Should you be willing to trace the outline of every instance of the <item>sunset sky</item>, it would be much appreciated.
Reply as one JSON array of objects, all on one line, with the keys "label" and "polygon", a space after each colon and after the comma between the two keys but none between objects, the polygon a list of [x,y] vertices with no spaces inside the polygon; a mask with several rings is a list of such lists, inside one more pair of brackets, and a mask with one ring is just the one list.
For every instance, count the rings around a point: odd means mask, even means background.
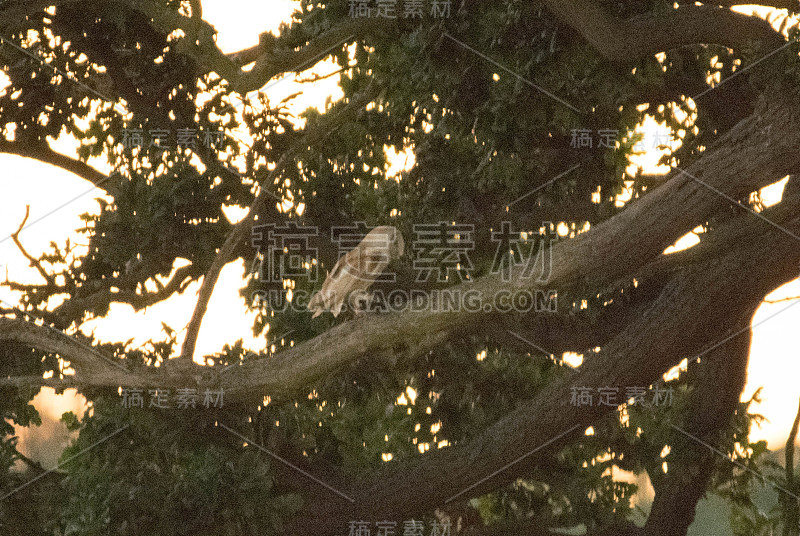
[{"label": "sunset sky", "polygon": [[[94,199],[103,193],[75,175],[38,161],[0,153],[0,270],[12,280],[35,282],[39,278],[8,237],[17,229],[29,204],[31,212],[27,228],[19,235],[24,245],[35,257],[47,249],[51,240],[62,246],[68,238],[74,243],[85,244],[87,240],[74,231],[82,225],[79,215],[86,212],[98,213],[98,204]],[[763,386],[763,403],[753,409],[770,419],[760,430],[754,430],[753,439],[767,439],[772,450],[782,448],[797,409],[800,392],[796,380],[800,375],[800,316],[800,299],[762,305],[754,319],[754,335],[745,398],[749,398],[756,389]],[[196,299],[199,284],[193,284],[181,295],[136,314],[127,305],[115,304],[106,318],[86,323],[83,330],[105,341],[123,341],[133,337],[135,346],[151,338],[164,339],[161,321],[179,331],[178,338],[181,342]],[[296,3],[289,0],[250,1],[242,0],[203,0],[204,18],[218,30],[217,41],[223,51],[230,52],[255,45],[261,32],[277,29],[279,22],[288,18]],[[221,351],[223,345],[242,338],[247,349],[258,351],[264,347],[263,337],[254,338],[251,331],[252,317],[244,314],[243,302],[238,293],[245,267],[240,263],[227,266],[217,285],[197,345],[197,356]],[[315,84],[298,84],[288,79],[273,84],[266,93],[275,102],[296,91],[303,91],[292,109],[298,112],[312,105],[323,110],[326,98],[339,99],[342,94],[333,77]],[[58,397],[48,388],[35,401],[45,419],[48,414],[57,420],[64,411],[80,409],[81,403],[70,393]],[[796,280],[773,292],[768,298],[774,300],[800,295],[800,281]],[[77,143],[63,137],[54,144],[55,149],[75,157]],[[38,432],[19,430],[21,450],[31,455],[36,441],[26,442],[26,438]],[[47,432],[40,430],[38,434],[66,441],[66,431],[51,423]],[[0,300],[15,305],[20,298],[6,289],[0,289]],[[327,60],[314,67],[314,72],[325,73],[332,71],[332,63]],[[55,458],[42,453],[45,466],[55,465]],[[109,172],[104,162],[91,161],[101,172]],[[242,211],[230,211],[230,218],[241,218]],[[7,82],[0,72],[0,89]]]}]

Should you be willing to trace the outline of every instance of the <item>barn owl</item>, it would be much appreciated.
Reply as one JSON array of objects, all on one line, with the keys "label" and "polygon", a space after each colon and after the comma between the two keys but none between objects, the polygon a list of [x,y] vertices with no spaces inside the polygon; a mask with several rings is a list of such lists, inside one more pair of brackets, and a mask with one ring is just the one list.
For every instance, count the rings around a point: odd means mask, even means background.
[{"label": "barn owl", "polygon": [[339,314],[349,294],[353,292],[365,292],[386,268],[391,261],[403,255],[404,243],[401,233],[394,226],[380,226],[371,230],[355,248],[340,258],[324,282],[321,290],[312,297],[307,308],[314,313],[313,317],[319,316],[323,311],[330,310],[336,318]]}]

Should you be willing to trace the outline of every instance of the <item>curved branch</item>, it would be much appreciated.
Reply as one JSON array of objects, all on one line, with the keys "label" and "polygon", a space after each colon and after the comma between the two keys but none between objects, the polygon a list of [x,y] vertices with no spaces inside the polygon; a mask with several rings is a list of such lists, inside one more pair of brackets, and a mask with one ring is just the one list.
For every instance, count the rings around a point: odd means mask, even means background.
[{"label": "curved branch", "polygon": [[769,23],[759,18],[744,15],[722,8],[707,6],[683,6],[664,15],[649,15],[636,17],[629,20],[620,20],[608,15],[600,5],[589,0],[573,0],[566,2],[559,0],[545,0],[545,4],[561,22],[577,30],[602,56],[612,61],[625,61],[684,46],[698,44],[717,44],[740,50],[754,41],[762,41],[767,47],[778,48],[786,43],[783,37],[771,27]]},{"label": "curved branch", "polygon": [[76,175],[84,179],[109,193],[112,185],[108,183],[110,177],[102,173],[85,163],[78,160],[61,154],[51,149],[48,145],[44,144],[34,145],[29,143],[23,144],[0,139],[0,153],[7,153],[30,158],[59,167]]},{"label": "curved branch", "polygon": [[[684,357],[693,359],[717,348],[723,342],[749,333],[749,313],[755,310],[766,293],[795,277],[800,254],[794,239],[769,229],[757,220],[744,216],[717,230],[717,236],[705,239],[716,244],[706,251],[723,250],[727,255],[704,255],[704,260],[675,273],[655,302],[638,308],[638,318],[597,354],[583,364],[577,372],[547,386],[535,397],[473,439],[454,446],[411,459],[385,465],[370,476],[361,479],[342,489],[356,500],[356,508],[334,498],[312,504],[295,521],[290,531],[294,535],[332,534],[342,530],[348,519],[391,519],[417,515],[466,492],[471,496],[479,496],[515,479],[568,443],[573,434],[592,426],[613,407],[569,405],[571,386],[613,387],[623,391],[625,386],[651,384]],[[800,199],[772,214],[795,232],[800,231]]]},{"label": "curved branch", "polygon": [[[135,312],[167,299],[176,293],[182,293],[191,282],[198,279],[196,266],[188,265],[176,270],[175,274],[165,285],[154,292],[144,292],[140,294],[133,291],[121,290],[114,292],[109,288],[104,289],[83,297],[76,297],[66,301],[54,309],[51,316],[71,319],[84,312],[92,312],[105,309],[112,303],[124,303],[132,306]],[[119,280],[109,280],[109,287],[116,286],[120,288],[125,287],[127,283],[135,281],[133,277],[122,276]]]},{"label": "curved branch", "polygon": [[[800,143],[800,106],[775,95],[767,107],[761,107],[753,116],[742,121],[707,150],[704,156],[687,169],[631,204],[622,212],[572,239],[552,245],[552,272],[546,284],[537,284],[532,277],[520,278],[521,265],[512,274],[512,284],[504,282],[498,274],[452,287],[454,291],[474,293],[477,303],[494,305],[497,293],[512,291],[536,292],[556,289],[560,292],[612,285],[622,278],[632,279],[646,264],[662,258],[664,249],[719,210],[731,204],[718,191],[738,200],[800,167],[800,156],[795,149]],[[454,329],[477,330],[487,315],[460,311],[411,311],[400,314],[370,315],[339,325],[315,338],[283,351],[268,361],[258,361],[229,369],[222,376],[227,391],[255,389],[273,395],[291,392],[357,359],[373,355],[396,355],[399,351],[424,352],[445,340]],[[567,314],[570,305],[559,299],[558,308],[561,314]],[[676,263],[678,258],[672,255],[665,258],[666,264]],[[684,254],[695,256],[702,243]],[[784,197],[783,205],[796,197]],[[704,184],[693,181],[692,176],[700,178]]]},{"label": "curved branch", "polygon": [[[182,359],[192,361],[196,343],[202,321],[215,286],[223,267],[231,260],[236,246],[251,232],[256,216],[267,210],[272,197],[271,186],[293,157],[296,151],[306,146],[318,143],[324,139],[338,126],[349,120],[359,111],[371,101],[375,94],[371,86],[361,93],[353,97],[346,103],[340,103],[331,111],[321,118],[320,123],[315,126],[295,145],[281,156],[273,170],[259,183],[259,191],[246,216],[232,229],[204,277],[194,311],[188,327],[181,354]],[[273,209],[273,215],[277,215],[277,211]]]},{"label": "curved branch", "polygon": [[142,381],[140,377],[125,370],[122,365],[109,359],[90,346],[53,328],[38,325],[19,319],[0,318],[0,341],[12,341],[27,345],[45,352],[56,353],[62,358],[71,362],[86,381],[101,385],[141,385]]}]

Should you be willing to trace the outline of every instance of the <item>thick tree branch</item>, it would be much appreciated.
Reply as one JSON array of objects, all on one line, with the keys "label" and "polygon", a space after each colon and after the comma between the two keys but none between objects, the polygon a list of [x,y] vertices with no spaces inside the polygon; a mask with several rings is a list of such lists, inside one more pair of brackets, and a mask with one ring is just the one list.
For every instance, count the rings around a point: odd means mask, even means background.
[{"label": "thick tree branch", "polygon": [[[683,412],[684,423],[676,423],[681,429],[715,447],[719,446],[720,435],[729,425],[738,405],[741,392],[744,387],[752,335],[749,331],[733,338],[703,356],[700,364],[691,364],[691,374],[696,374],[686,408]],[[696,504],[705,493],[714,470],[717,454],[704,445],[682,434],[676,430],[672,430],[671,451],[666,460],[669,465],[669,472],[654,481],[656,495],[644,531],[646,536],[685,536],[695,516]],[[754,311],[746,311],[742,320],[747,323]]]},{"label": "thick tree branch", "polygon": [[[703,261],[686,267],[675,275],[656,301],[648,307],[640,308],[638,318],[596,355],[582,365],[578,372],[548,386],[534,398],[471,441],[409,460],[388,464],[373,476],[359,480],[344,490],[357,501],[355,508],[331,497],[326,503],[312,504],[290,529],[293,534],[332,534],[346,526],[347,519],[391,519],[419,514],[469,489],[469,496],[480,495],[512,480],[569,441],[568,430],[576,433],[597,422],[609,408],[570,406],[570,387],[577,385],[594,387],[609,386],[621,389],[628,385],[645,385],[653,382],[684,357],[692,358],[713,350],[719,342],[747,336],[750,319],[742,323],[742,316],[756,308],[765,294],[796,276],[800,252],[795,240],[743,216],[706,240],[717,243],[706,251],[728,251],[720,256],[705,256]],[[800,232],[800,199],[770,215],[795,232]],[[548,448],[528,456],[534,448],[546,444]],[[520,460],[512,469],[501,470],[514,460]]]},{"label": "thick tree branch", "polygon": [[607,14],[600,5],[590,0],[576,0],[565,2],[558,0],[544,0],[547,6],[561,22],[577,30],[602,56],[612,61],[629,61],[647,55],[693,44],[719,44],[735,49],[740,49],[755,41],[761,41],[765,46],[775,49],[785,44],[784,38],[762,19],[744,15],[726,9],[708,6],[683,6],[665,15],[647,15],[628,20],[619,20]]},{"label": "thick tree branch", "polygon": [[0,153],[7,153],[30,158],[56,166],[75,174],[109,193],[112,186],[111,177],[101,173],[85,163],[52,150],[46,143],[35,145],[28,143],[23,144],[0,139]]},{"label": "thick tree branch", "polygon": [[142,385],[142,379],[133,373],[127,372],[122,365],[107,358],[91,347],[70,336],[48,327],[17,319],[0,318],[0,340],[16,342],[30,346],[44,352],[56,353],[62,358],[69,361],[74,365],[82,381],[96,385],[128,385],[133,386]]},{"label": "thick tree branch", "polygon": [[[665,183],[634,202],[619,214],[571,240],[557,243],[552,247],[552,273],[547,284],[536,284],[535,278],[520,278],[521,266],[512,275],[512,284],[504,283],[498,275],[453,287],[453,291],[478,295],[477,303],[493,305],[499,292],[556,290],[561,294],[569,290],[592,289],[614,284],[621,278],[630,280],[646,264],[660,257],[664,249],[716,212],[731,205],[719,192],[735,199],[747,199],[749,194],[800,167],[800,156],[795,149],[800,143],[800,107],[776,95],[768,106],[761,106],[757,113],[743,121],[706,151],[705,155],[683,173],[679,172]],[[455,327],[466,330],[477,329],[487,316],[460,310],[447,312],[427,311],[362,317],[340,325],[317,337],[280,353],[267,361],[258,361],[231,368],[223,374],[223,384],[232,390],[254,388],[274,396],[300,388],[354,360],[368,356],[427,351],[448,337]],[[560,314],[566,314],[569,304],[560,299],[558,306]]]},{"label": "thick tree branch", "polygon": [[322,118],[319,124],[313,127],[300,142],[283,154],[274,167],[259,184],[259,191],[246,216],[230,232],[205,276],[201,285],[196,306],[188,326],[181,355],[182,359],[192,361],[200,326],[218,278],[223,268],[231,259],[238,244],[242,242],[251,231],[256,217],[267,210],[274,196],[271,192],[272,185],[288,164],[292,162],[296,151],[321,142],[340,125],[350,120],[374,98],[373,88],[369,87],[346,103],[340,103]]},{"label": "thick tree branch", "polygon": [[[7,387],[11,387],[19,389],[39,387],[46,386],[58,390],[70,388],[78,388],[84,386],[92,386],[92,382],[83,380],[73,375],[62,378],[43,378],[39,376],[16,376],[4,378],[0,377],[0,388]],[[105,387],[105,384],[100,385]]]}]

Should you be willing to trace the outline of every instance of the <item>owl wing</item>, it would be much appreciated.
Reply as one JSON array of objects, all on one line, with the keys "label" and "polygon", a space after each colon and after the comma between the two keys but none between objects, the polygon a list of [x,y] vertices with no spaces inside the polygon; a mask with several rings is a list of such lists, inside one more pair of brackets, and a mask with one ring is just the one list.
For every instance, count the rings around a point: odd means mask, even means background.
[{"label": "owl wing", "polygon": [[336,317],[340,313],[346,299],[351,292],[367,290],[390,263],[390,243],[392,238],[385,228],[376,228],[369,232],[358,246],[340,258],[326,279],[320,291],[309,301],[308,309],[314,311],[313,317],[318,317],[324,310],[330,310]]},{"label": "owl wing", "polygon": [[324,282],[322,288],[309,302],[308,309],[314,311],[313,317],[317,317],[326,310],[330,310],[336,317],[340,313],[348,294],[352,291],[366,289],[373,281],[364,281],[364,274],[358,265],[358,259],[364,254],[360,245],[340,258]]}]

